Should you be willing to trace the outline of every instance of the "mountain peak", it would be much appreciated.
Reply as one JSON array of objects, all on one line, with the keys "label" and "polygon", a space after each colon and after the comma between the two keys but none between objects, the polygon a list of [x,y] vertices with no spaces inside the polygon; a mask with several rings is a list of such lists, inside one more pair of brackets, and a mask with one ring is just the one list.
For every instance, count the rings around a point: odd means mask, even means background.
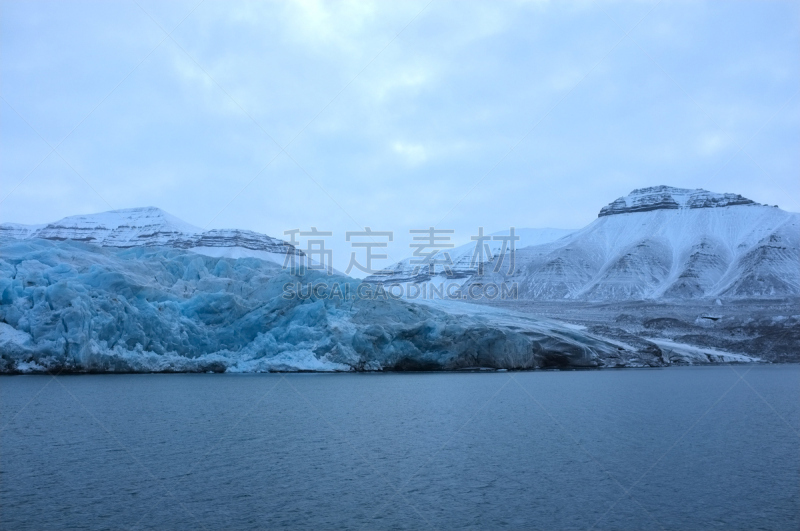
[{"label": "mountain peak", "polygon": [[635,189],[627,196],[619,198],[600,210],[598,217],[627,213],[631,213],[667,209],[690,209],[723,207],[741,205],[757,205],[759,204],[738,194],[726,193],[720,194],[701,189],[686,189],[660,185],[646,188]]},{"label": "mountain peak", "polygon": [[108,211],[94,214],[70,216],[49,224],[37,231],[34,237],[55,240],[64,240],[68,239],[107,246],[124,247],[160,244],[173,239],[201,233],[202,229],[192,225],[156,207],[138,207]]},{"label": "mountain peak", "polygon": [[201,228],[191,225],[161,209],[156,207],[148,206],[114,210],[94,214],[70,216],[48,225],[48,228],[70,228],[115,230],[123,227],[131,229],[156,229],[162,232],[178,232],[191,234],[201,232]]},{"label": "mountain peak", "polygon": [[26,239],[35,238],[59,241],[66,240],[78,241],[106,247],[118,247],[123,248],[147,246],[163,246],[191,250],[208,256],[223,257],[254,257],[283,264],[286,253],[304,257],[304,253],[285,241],[252,231],[233,229],[216,229],[206,230],[190,224],[157,207],[149,206],[114,210],[93,214],[70,216],[46,225],[24,225],[9,223],[0,224],[0,238]]}]

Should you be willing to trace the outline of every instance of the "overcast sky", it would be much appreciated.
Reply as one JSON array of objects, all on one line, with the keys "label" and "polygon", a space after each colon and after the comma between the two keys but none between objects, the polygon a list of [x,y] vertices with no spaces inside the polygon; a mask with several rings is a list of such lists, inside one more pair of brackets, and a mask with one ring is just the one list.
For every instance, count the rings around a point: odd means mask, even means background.
[{"label": "overcast sky", "polygon": [[[201,228],[246,228],[279,237],[292,228],[331,230],[337,239],[363,227],[395,231],[392,261],[408,253],[408,230],[433,226],[455,230],[457,243],[467,241],[480,225],[490,232],[515,227],[579,228],[594,220],[600,207],[636,188],[661,184],[742,194],[757,201],[800,212],[800,5],[796,2],[447,2],[356,2],[237,3],[233,2],[2,2],[2,158],[0,166],[0,222],[45,223],[70,215],[153,204]],[[351,249],[335,247],[335,266],[345,269]]]}]

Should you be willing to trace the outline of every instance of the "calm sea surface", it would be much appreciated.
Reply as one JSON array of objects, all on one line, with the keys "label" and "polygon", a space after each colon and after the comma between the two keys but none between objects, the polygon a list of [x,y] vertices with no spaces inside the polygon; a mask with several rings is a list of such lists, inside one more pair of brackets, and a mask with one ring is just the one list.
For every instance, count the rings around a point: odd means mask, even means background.
[{"label": "calm sea surface", "polygon": [[0,526],[4,529],[424,529],[799,529],[800,521],[800,365],[567,372],[383,374],[210,375],[109,375],[57,377],[25,376],[0,378]]}]

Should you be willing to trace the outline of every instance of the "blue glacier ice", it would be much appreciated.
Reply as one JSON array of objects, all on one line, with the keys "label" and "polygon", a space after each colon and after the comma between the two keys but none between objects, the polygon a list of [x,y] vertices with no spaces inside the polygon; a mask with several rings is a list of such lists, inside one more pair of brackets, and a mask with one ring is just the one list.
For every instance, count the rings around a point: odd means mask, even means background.
[{"label": "blue glacier ice", "polygon": [[[471,367],[530,368],[557,366],[595,367],[610,355],[618,355],[622,347],[572,328],[529,318],[518,323],[506,316],[478,315],[387,298],[358,297],[358,281],[347,277],[328,277],[312,270],[296,277],[270,260],[206,256],[188,250],[157,246],[124,248],[104,247],[82,242],[32,239],[0,239],[0,372],[134,372],[205,371],[226,372],[454,369]],[[305,284],[336,281],[351,288],[350,297],[282,297],[285,283],[301,281]]]}]

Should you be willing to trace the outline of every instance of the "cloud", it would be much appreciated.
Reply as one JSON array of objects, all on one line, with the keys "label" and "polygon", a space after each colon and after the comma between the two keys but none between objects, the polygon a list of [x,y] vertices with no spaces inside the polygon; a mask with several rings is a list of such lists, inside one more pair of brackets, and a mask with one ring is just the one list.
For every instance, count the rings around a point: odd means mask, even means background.
[{"label": "cloud", "polygon": [[411,144],[400,142],[395,142],[392,146],[392,150],[401,156],[404,161],[408,164],[414,166],[424,163],[427,159],[427,155],[425,147],[419,144]]},{"label": "cloud", "polygon": [[706,133],[699,138],[696,145],[697,146],[697,150],[701,155],[708,156],[716,155],[722,151],[726,150],[730,144],[729,139],[724,135],[716,133]]}]

